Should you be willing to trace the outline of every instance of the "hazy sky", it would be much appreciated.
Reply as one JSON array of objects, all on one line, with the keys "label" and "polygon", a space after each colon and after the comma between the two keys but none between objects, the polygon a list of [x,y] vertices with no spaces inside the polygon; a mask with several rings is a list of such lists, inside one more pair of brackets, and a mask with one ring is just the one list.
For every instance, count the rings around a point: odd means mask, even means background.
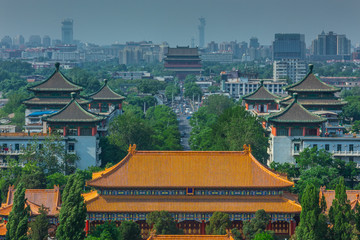
[{"label": "hazy sky", "polygon": [[53,39],[61,39],[61,21],[65,18],[72,18],[74,22],[74,38],[86,42],[101,44],[110,44],[116,42],[151,40],[157,43],[167,41],[171,46],[180,45],[190,45],[192,37],[195,41],[198,46],[198,18],[202,16],[206,18],[205,41],[207,43],[213,40],[217,42],[234,40],[241,41],[249,41],[250,37],[255,36],[259,38],[260,44],[269,45],[274,37],[274,33],[282,32],[287,33],[304,33],[306,42],[310,43],[322,30],[345,34],[351,39],[354,45],[360,42],[360,0],[55,0],[0,0],[0,38],[6,35],[13,37],[18,34],[22,34],[26,40],[31,34],[48,35]]}]

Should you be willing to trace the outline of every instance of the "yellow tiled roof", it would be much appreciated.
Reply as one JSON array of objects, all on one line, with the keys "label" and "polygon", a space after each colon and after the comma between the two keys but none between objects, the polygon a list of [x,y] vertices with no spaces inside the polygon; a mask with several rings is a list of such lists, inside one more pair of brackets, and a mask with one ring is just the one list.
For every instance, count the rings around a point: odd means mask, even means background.
[{"label": "yellow tiled roof", "polygon": [[230,235],[152,235],[146,240],[233,240],[234,238]]},{"label": "yellow tiled roof", "polygon": [[207,212],[211,213],[217,211],[233,213],[233,212],[250,213],[255,213],[258,209],[263,209],[268,213],[301,213],[301,207],[298,203],[283,196],[278,195],[276,196],[114,196],[93,194],[91,198],[85,198],[88,213],[93,212],[109,212],[113,213],[128,212],[147,212],[160,211],[193,213],[196,212]]},{"label": "yellow tiled roof", "polygon": [[87,186],[114,188],[149,187],[212,187],[261,188],[281,188],[293,186],[294,183],[267,168],[258,162],[251,154],[249,150],[245,151],[143,151],[137,151],[134,149],[130,149],[129,154],[121,161],[112,167],[100,172],[93,174],[92,179],[87,182]]}]

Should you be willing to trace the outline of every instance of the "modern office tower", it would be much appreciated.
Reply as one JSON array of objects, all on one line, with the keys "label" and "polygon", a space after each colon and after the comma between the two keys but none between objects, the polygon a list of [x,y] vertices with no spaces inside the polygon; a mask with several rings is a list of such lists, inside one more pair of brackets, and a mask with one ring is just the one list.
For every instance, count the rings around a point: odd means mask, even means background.
[{"label": "modern office tower", "polygon": [[304,34],[292,33],[288,34],[278,33],[279,34],[275,34],[275,39],[273,42],[273,60],[292,59],[301,59],[301,60],[305,59],[306,47],[305,42],[305,38]]},{"label": "modern office tower", "polygon": [[0,43],[0,47],[11,48],[13,44],[13,42],[10,36],[5,36],[1,39]]},{"label": "modern office tower", "polygon": [[202,48],[204,47],[205,43],[205,30],[206,22],[204,17],[200,17],[202,18],[199,18],[200,23],[198,27],[199,33],[199,47]]},{"label": "modern office tower", "polygon": [[293,83],[300,81],[306,76],[307,72],[307,68],[306,63],[304,60],[296,59],[284,59],[280,60],[274,61],[273,68],[273,77],[275,81],[277,81],[281,79],[285,79],[289,78]]},{"label": "modern office tower", "polygon": [[217,52],[219,49],[218,44],[216,42],[212,41],[209,43],[208,42],[207,48],[207,52]]},{"label": "modern office tower", "polygon": [[13,40],[13,45],[17,46],[21,46],[25,44],[25,40],[23,36],[22,35],[18,35],[14,37]]},{"label": "modern office tower", "polygon": [[45,35],[42,40],[42,43],[43,47],[49,47],[51,44],[51,40],[49,36],[47,35]]},{"label": "modern office tower", "polygon": [[29,38],[29,40],[27,44],[25,44],[29,47],[40,47],[41,45],[41,37],[38,35],[31,35]]},{"label": "modern office tower", "polygon": [[338,60],[350,60],[351,48],[351,41],[343,34],[337,34],[331,31],[327,35],[324,31],[316,37],[312,42],[311,51],[311,59],[316,60],[333,60],[331,59]]},{"label": "modern office tower", "polygon": [[65,44],[72,44],[73,42],[73,20],[71,19],[66,19],[62,21],[62,25],[61,29],[62,35],[62,43]]},{"label": "modern office tower", "polygon": [[260,47],[260,45],[258,39],[259,38],[253,37],[251,38],[250,39],[250,45],[249,43],[250,48],[255,48],[255,49]]}]

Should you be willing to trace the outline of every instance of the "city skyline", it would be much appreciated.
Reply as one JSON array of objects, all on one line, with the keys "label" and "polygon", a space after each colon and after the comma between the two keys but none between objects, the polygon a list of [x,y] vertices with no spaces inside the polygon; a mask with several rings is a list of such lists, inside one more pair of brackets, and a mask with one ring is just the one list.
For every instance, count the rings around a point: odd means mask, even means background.
[{"label": "city skyline", "polygon": [[[360,16],[356,13],[360,6],[359,0],[347,0],[343,1],[331,0],[320,0],[313,2],[309,0],[297,1],[276,0],[272,1],[257,0],[253,1],[248,0],[238,1],[233,0],[219,1],[215,0],[211,1],[199,0],[195,2],[186,0],[180,2],[160,0],[150,1],[139,0],[135,1],[122,1],[108,0],[106,5],[94,0],[85,1],[81,0],[74,2],[67,0],[62,1],[61,4],[54,1],[42,0],[27,1],[23,0],[14,1],[4,0],[0,12],[0,22],[5,23],[0,26],[0,37],[7,35],[12,37],[21,34],[27,39],[32,35],[48,35],[53,39],[61,39],[61,21],[68,17],[74,20],[74,39],[104,45],[120,42],[150,40],[157,43],[166,41],[171,45],[191,45],[191,39],[195,37],[195,45],[199,45],[198,32],[198,19],[202,16],[206,19],[205,38],[205,43],[212,41],[218,42],[235,40],[239,41],[247,41],[253,36],[257,37],[262,45],[271,45],[275,33],[298,33],[305,34],[306,45],[309,46],[312,40],[322,31],[333,31],[340,34],[345,34],[355,45],[360,42],[360,34],[351,23],[360,22]],[[16,9],[16,14],[8,9]]]}]

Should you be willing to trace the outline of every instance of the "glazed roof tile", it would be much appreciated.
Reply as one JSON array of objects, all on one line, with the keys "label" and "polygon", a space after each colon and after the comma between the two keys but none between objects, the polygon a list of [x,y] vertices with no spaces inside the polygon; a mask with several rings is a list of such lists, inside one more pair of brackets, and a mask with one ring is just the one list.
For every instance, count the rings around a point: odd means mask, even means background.
[{"label": "glazed roof tile", "polygon": [[107,82],[107,80],[105,80],[104,85],[96,92],[88,96],[94,100],[122,100],[126,98],[122,96],[113,91],[108,85]]},{"label": "glazed roof tile", "polygon": [[97,173],[93,173],[92,179],[87,182],[88,186],[98,187],[119,188],[148,187],[203,187],[207,188],[220,187],[255,188],[283,188],[295,185],[285,177],[273,172],[258,162],[248,150],[244,151],[225,152],[207,151],[136,151],[131,147],[127,156],[117,164],[112,167]]},{"label": "glazed roof tile", "polygon": [[83,90],[84,89],[80,86],[74,83],[63,75],[59,69],[59,64],[56,64],[56,69],[52,75],[46,80],[34,86],[27,88],[31,91],[58,91],[75,92]]},{"label": "glazed roof tile", "polygon": [[[62,105],[64,106],[68,104],[71,100],[71,98],[55,98],[57,97],[51,98],[45,98],[33,97],[22,102],[25,104],[34,105],[56,105]],[[86,104],[91,102],[91,100],[82,98],[78,98],[77,101],[80,104]]]},{"label": "glazed roof tile", "polygon": [[59,111],[44,118],[44,121],[51,122],[98,122],[104,119],[104,117],[95,114],[90,112],[85,109],[79,104],[75,98],[73,98],[64,108]]},{"label": "glazed roof tile", "polygon": [[279,112],[271,114],[267,116],[267,120],[270,122],[285,123],[321,123],[326,121],[327,120],[317,115],[312,113],[303,107],[297,100],[297,96],[295,93],[295,100],[283,110]]},{"label": "glazed roof tile", "polygon": [[260,85],[257,90],[243,97],[242,99],[246,101],[247,100],[261,100],[276,101],[274,100],[281,98],[273,94],[264,86],[262,81],[261,80]]},{"label": "glazed roof tile", "polygon": [[[26,189],[25,194],[26,201],[26,205],[30,207],[30,215],[39,215],[39,208],[43,205],[49,210],[48,215],[53,217],[59,213],[60,203],[60,191],[58,186],[54,186],[54,189]],[[4,203],[0,209],[0,216],[8,216],[12,210],[14,194],[15,190],[13,186],[10,186],[8,192],[7,200],[5,204]]]},{"label": "glazed roof tile", "polygon": [[313,65],[309,65],[310,70],[303,80],[300,81],[291,85],[285,87],[284,90],[288,91],[289,92],[337,92],[341,90],[341,89],[335,87],[325,83],[312,73],[313,67]]},{"label": "glazed roof tile", "polygon": [[199,212],[209,212],[211,213],[217,211],[231,213],[235,212],[248,213],[255,213],[258,209],[263,209],[268,213],[301,213],[301,206],[294,201],[280,195],[263,197],[259,196],[121,196],[101,195],[97,194],[90,198],[84,197],[87,207],[87,212],[150,212],[157,211],[180,212],[190,213]]},{"label": "glazed roof tile", "polygon": [[[341,105],[346,105],[347,102],[336,99],[301,99],[301,98],[297,100],[301,105],[305,106],[318,105],[334,105],[336,106]],[[284,99],[279,102],[284,105],[288,105],[292,103],[293,101],[294,100],[290,97],[288,97]]]},{"label": "glazed roof tile", "polygon": [[146,240],[234,240],[234,239],[230,234],[228,235],[152,235]]}]

